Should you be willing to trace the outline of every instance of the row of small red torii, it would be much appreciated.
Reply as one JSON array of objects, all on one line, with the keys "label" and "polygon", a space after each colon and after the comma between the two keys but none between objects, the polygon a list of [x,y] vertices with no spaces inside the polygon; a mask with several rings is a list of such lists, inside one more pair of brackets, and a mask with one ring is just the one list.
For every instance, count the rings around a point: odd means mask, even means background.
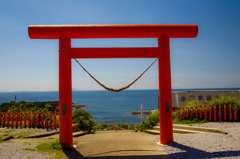
[{"label": "row of small red torii", "polygon": [[[24,121],[24,127],[27,127],[27,124],[29,128],[32,127],[34,128],[36,126],[38,127],[47,128],[57,128],[56,121],[56,111],[54,111],[53,120],[53,126],[52,123],[52,114],[51,110],[49,113],[50,121],[49,119],[49,124],[48,126],[48,121],[45,121],[45,125],[43,120],[48,118],[48,113],[46,110],[45,115],[45,119],[44,116],[44,112],[41,112],[41,122],[40,119],[40,113],[38,112],[37,111],[36,116],[37,122],[35,126],[35,124],[35,112],[32,112],[32,118],[31,116],[31,112],[28,112],[28,116],[26,112],[22,113],[22,112],[19,113],[19,117],[18,114],[18,112],[13,113],[15,112],[8,113],[10,112],[4,113],[6,112],[1,113],[0,111],[0,127],[3,122],[3,126],[9,127],[10,119],[11,119],[11,126],[13,129],[14,125],[14,118],[15,120],[15,127],[18,127],[18,120],[19,122],[19,126],[22,127],[23,125],[22,121]],[[5,125],[6,121],[8,123]],[[31,118],[32,120],[32,125],[31,122]],[[11,117],[10,116],[11,113]],[[27,120],[28,117],[28,121]],[[26,123],[28,122],[28,124]]]},{"label": "row of small red torii", "polygon": [[[212,104],[209,104],[209,121],[212,121]],[[214,121],[217,121],[217,104],[214,104]],[[219,103],[219,121],[222,121],[222,112],[221,103]],[[232,121],[232,107],[230,102],[229,105],[229,120]],[[224,103],[224,119],[226,122],[227,118],[227,112],[226,103]],[[204,112],[205,118],[207,121],[207,106],[205,103],[204,108],[205,106]],[[237,118],[237,107],[235,107],[234,112],[234,119],[236,122]],[[182,107],[182,119],[185,119],[185,107]],[[200,112],[199,116],[201,120],[203,118],[202,113],[202,105],[200,105]],[[189,107],[186,107],[186,118],[189,119]],[[179,106],[178,109],[178,120],[182,120],[181,119],[180,111],[181,109]],[[195,109],[195,115],[197,118],[198,114],[198,107],[196,104]],[[190,109],[191,109],[190,118],[193,118],[193,106],[191,106]]]}]

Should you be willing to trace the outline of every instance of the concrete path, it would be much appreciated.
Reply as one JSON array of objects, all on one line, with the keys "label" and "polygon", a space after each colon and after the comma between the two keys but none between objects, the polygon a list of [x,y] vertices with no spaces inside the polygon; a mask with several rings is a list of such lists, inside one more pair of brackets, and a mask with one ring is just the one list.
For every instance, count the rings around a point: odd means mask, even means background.
[{"label": "concrete path", "polygon": [[161,146],[157,145],[157,144],[154,140],[160,136],[144,133],[129,131],[110,131],[104,132],[96,132],[95,134],[91,134],[83,136],[73,139],[78,141],[77,147],[73,150],[66,153],[66,159],[68,158],[73,159],[78,158],[86,158],[95,159],[99,158],[104,159],[116,159],[114,158],[123,159],[162,159],[166,159],[170,158],[167,153],[162,150]]}]

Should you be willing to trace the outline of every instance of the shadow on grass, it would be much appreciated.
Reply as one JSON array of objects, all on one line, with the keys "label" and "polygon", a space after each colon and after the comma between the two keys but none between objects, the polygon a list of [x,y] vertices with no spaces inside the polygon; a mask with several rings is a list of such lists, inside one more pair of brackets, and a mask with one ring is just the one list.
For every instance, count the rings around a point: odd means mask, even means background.
[{"label": "shadow on grass", "polygon": [[204,151],[194,148],[180,144],[176,142],[173,142],[167,145],[169,146],[180,149],[186,152],[181,152],[175,153],[168,155],[172,158],[178,159],[181,158],[192,158],[197,159],[214,158],[232,157],[240,157],[240,151],[228,151],[212,152],[208,152]]}]

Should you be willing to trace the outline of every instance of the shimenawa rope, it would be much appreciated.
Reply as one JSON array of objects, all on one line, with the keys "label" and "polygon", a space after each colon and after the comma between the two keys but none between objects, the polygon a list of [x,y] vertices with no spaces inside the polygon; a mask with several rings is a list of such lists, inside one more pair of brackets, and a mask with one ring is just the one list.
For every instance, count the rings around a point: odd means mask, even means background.
[{"label": "shimenawa rope", "polygon": [[74,58],[75,60],[89,76],[101,86],[107,90],[114,92],[119,92],[123,90],[127,89],[132,85],[139,79],[143,76],[146,71],[151,68],[151,67],[157,60],[157,59],[141,74],[132,82],[126,86],[118,89],[110,88],[106,86],[100,82],[95,78],[81,65],[78,60]]}]

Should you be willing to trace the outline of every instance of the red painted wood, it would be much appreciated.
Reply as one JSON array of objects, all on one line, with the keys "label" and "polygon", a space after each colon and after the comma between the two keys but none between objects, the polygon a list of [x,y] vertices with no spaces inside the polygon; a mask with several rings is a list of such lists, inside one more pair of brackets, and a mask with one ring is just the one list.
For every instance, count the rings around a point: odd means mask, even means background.
[{"label": "red painted wood", "polygon": [[200,119],[202,119],[202,105],[200,105]]},{"label": "red painted wood", "polygon": [[48,112],[46,110],[45,115],[45,127],[48,128],[48,121],[47,120],[48,116]]},{"label": "red painted wood", "polygon": [[26,112],[24,112],[24,127],[26,128],[27,127],[26,120]]},{"label": "red painted wood", "polygon": [[66,35],[70,38],[157,38],[161,35],[166,34],[171,38],[193,38],[197,36],[198,32],[198,25],[30,25],[28,28],[28,34],[31,39],[59,39],[61,35]]},{"label": "red painted wood", "polygon": [[204,106],[204,110],[205,120],[207,120],[207,112],[206,103]]},{"label": "red painted wood", "polygon": [[191,105],[191,120],[193,117],[193,107]]},{"label": "red painted wood", "polygon": [[198,106],[196,104],[195,109],[195,116],[198,117]]},{"label": "red painted wood", "polygon": [[222,117],[221,107],[221,103],[219,103],[219,120],[220,122],[222,120],[221,115]]},{"label": "red painted wood", "polygon": [[229,120],[232,121],[232,110],[231,103],[229,103]]},{"label": "red painted wood", "polygon": [[56,130],[56,111],[54,111],[54,127]]},{"label": "red painted wood", "polygon": [[209,119],[211,122],[212,118],[212,106],[213,105],[209,104]]},{"label": "red painted wood", "polygon": [[7,112],[7,127],[9,127],[9,112]]},{"label": "red painted wood", "polygon": [[224,104],[224,119],[226,122],[227,118],[226,105],[226,103],[224,103]]},{"label": "red painted wood", "polygon": [[41,113],[41,125],[43,129],[44,127],[44,116],[42,111]]},{"label": "red painted wood", "polygon": [[39,120],[39,112],[37,112],[37,127],[40,127]]},{"label": "red painted wood", "polygon": [[234,120],[237,121],[237,107],[235,107],[234,112]]},{"label": "red painted wood", "polygon": [[20,112],[20,127],[22,127],[22,112]]},{"label": "red painted wood", "polygon": [[[60,144],[65,145],[67,145],[71,147],[73,146],[72,125],[72,93],[71,64],[71,60],[70,53],[68,49],[62,49],[67,47],[71,47],[71,41],[69,37],[65,36],[61,36],[59,40],[59,115],[60,123],[59,127],[60,131],[59,134],[60,140]],[[63,110],[64,104],[66,107],[66,114],[64,114]]]},{"label": "red painted wood", "polygon": [[214,121],[216,121],[216,115],[217,117],[216,112],[216,104],[214,104]]},{"label": "red painted wood", "polygon": [[18,125],[18,112],[16,112],[15,115],[15,126],[17,129]]},{"label": "red painted wood", "polygon": [[35,125],[35,112],[32,112],[32,126],[34,129]]},{"label": "red painted wood", "polygon": [[[163,145],[173,141],[172,109],[171,90],[171,76],[170,61],[169,38],[177,38],[196,37],[198,33],[198,25],[55,25],[53,26],[29,26],[28,32],[31,39],[59,39],[59,109],[60,131],[60,143],[72,146],[72,105],[71,69],[71,58],[152,58],[157,57],[159,62],[158,64],[159,68],[159,94],[160,126],[160,141]],[[71,48],[71,38],[158,38],[158,48],[98,48],[94,49],[84,48]],[[67,112],[65,115],[62,111],[63,104],[67,106],[66,108]],[[166,112],[166,105],[170,106],[170,112]]]},{"label": "red painted wood", "polygon": [[180,115],[180,107],[178,107],[178,120],[181,120]]},{"label": "red painted wood", "polygon": [[159,56],[159,52],[158,47],[147,47],[149,48],[144,47],[142,48],[69,48],[69,50],[71,53],[71,58],[156,58]]},{"label": "red painted wood", "polygon": [[14,125],[14,114],[15,113],[11,112],[11,126],[13,129]]},{"label": "red painted wood", "polygon": [[[165,34],[159,37],[158,40],[159,55],[158,60],[158,67],[159,75],[158,73],[159,79],[159,102],[160,122],[160,143],[163,144],[167,144],[173,142],[173,133],[172,112],[172,104],[171,83],[171,76],[170,59],[169,38],[169,36]],[[167,112],[166,105],[169,105],[169,112]]]},{"label": "red painted wood", "polygon": [[182,108],[182,118],[183,120],[185,116],[184,111],[185,111],[183,106]]},{"label": "red painted wood", "polygon": [[31,126],[31,112],[28,112],[28,128],[32,127]]},{"label": "red painted wood", "polygon": [[52,128],[52,112],[50,110],[50,116],[49,114],[50,118],[50,128]]},{"label": "red painted wood", "polygon": [[5,112],[3,112],[3,128],[5,125]]}]

